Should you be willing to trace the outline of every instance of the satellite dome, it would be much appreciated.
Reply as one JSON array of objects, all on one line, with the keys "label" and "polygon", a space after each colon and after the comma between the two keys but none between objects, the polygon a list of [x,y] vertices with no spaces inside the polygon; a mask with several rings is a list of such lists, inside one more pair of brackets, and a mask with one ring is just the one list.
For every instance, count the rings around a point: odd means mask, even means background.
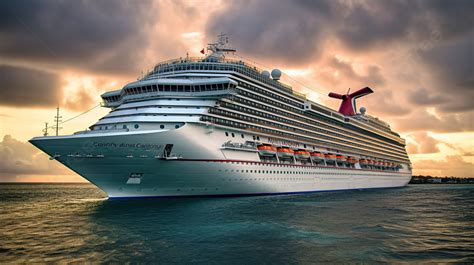
[{"label": "satellite dome", "polygon": [[270,72],[266,70],[264,70],[264,72],[263,70],[261,74],[266,78],[270,78]]},{"label": "satellite dome", "polygon": [[365,107],[361,107],[360,110],[360,112],[363,116],[366,112],[366,108]]},{"label": "satellite dome", "polygon": [[281,71],[278,69],[274,69],[271,71],[271,75],[273,79],[274,80],[279,80],[281,76]]}]

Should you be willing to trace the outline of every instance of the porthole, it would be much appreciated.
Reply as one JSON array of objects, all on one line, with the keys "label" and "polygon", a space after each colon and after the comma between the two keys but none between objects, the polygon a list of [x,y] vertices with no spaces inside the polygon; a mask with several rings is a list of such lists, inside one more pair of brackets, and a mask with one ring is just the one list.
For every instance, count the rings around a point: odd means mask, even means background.
[{"label": "porthole", "polygon": [[225,132],[226,137],[230,136],[229,135],[228,132]]},{"label": "porthole", "polygon": [[241,134],[241,138],[244,138],[244,134]]},{"label": "porthole", "polygon": [[138,129],[139,127],[138,123],[137,125],[136,123],[134,126],[135,129]]},{"label": "porthole", "polygon": [[180,127],[177,123],[177,125],[175,125],[175,128],[178,129]]},{"label": "porthole", "polygon": [[164,124],[160,125],[160,129],[164,129],[166,127],[163,125]]},{"label": "porthole", "polygon": [[233,133],[231,133],[232,137],[235,137],[235,134]]}]

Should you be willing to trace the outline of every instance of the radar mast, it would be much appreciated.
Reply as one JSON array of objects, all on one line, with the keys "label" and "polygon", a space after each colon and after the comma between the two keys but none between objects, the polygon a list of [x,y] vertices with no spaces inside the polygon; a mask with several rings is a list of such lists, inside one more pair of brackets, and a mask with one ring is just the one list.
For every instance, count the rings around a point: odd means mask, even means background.
[{"label": "radar mast", "polygon": [[206,57],[209,58],[221,59],[225,58],[226,53],[227,54],[236,52],[235,48],[230,47],[227,34],[225,34],[221,33],[218,37],[218,38],[217,42],[211,43],[208,44],[208,48],[206,49],[211,53]]}]

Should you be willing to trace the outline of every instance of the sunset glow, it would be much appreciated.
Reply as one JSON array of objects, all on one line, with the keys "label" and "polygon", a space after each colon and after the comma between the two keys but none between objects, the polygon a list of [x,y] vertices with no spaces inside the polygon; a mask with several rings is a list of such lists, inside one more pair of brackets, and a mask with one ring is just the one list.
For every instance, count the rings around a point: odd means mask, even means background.
[{"label": "sunset glow", "polygon": [[[474,81],[473,64],[474,28],[472,24],[473,1],[420,1],[415,3],[396,1],[278,1],[208,1],[4,1],[0,3],[0,182],[7,181],[85,181],[26,142],[31,138],[42,134],[45,122],[52,123],[56,107],[60,107],[63,121],[99,105],[101,93],[119,89],[150,69],[158,62],[186,56],[200,56],[200,51],[221,32],[227,33],[239,56],[254,61],[267,71],[279,67],[286,75],[282,80],[311,99],[332,108],[337,109],[339,102],[326,96],[330,91],[341,93],[369,86],[376,92],[360,100],[358,104],[366,107],[368,113],[387,122],[407,140],[407,150],[414,168],[413,174],[465,177],[474,177]],[[86,128],[109,111],[98,106],[86,114],[62,125],[61,134],[70,134]]]}]

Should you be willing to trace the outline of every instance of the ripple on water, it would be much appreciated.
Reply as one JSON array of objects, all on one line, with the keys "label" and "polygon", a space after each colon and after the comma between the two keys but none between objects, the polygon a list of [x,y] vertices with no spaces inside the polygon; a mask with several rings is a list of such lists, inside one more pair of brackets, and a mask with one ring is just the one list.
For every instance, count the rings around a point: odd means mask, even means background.
[{"label": "ripple on water", "polygon": [[62,261],[82,263],[86,262],[117,263],[129,262],[138,263],[271,263],[360,263],[385,262],[389,263],[412,262],[474,262],[474,234],[474,187],[464,185],[419,185],[398,189],[339,192],[289,196],[195,199],[128,200],[108,201],[104,193],[90,185],[66,184],[42,184],[22,185],[0,185],[0,195],[2,199],[0,210],[0,260],[7,262],[41,263]]}]

